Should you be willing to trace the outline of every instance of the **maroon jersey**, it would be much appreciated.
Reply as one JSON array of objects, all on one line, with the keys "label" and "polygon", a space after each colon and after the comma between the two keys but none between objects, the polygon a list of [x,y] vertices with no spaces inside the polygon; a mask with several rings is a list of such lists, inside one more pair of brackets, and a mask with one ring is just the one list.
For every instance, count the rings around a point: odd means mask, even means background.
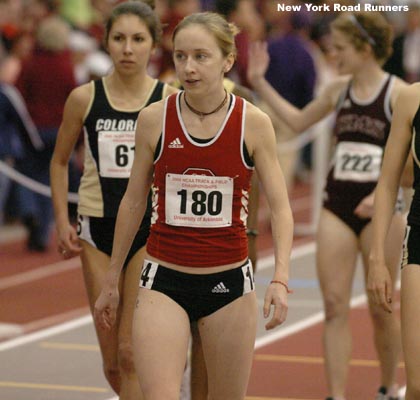
[{"label": "maroon jersey", "polygon": [[238,262],[247,258],[247,240],[245,227],[248,210],[248,200],[253,167],[246,164],[244,152],[244,126],[246,103],[242,98],[231,95],[231,102],[229,110],[221,127],[215,137],[205,143],[198,142],[188,134],[180,113],[180,100],[183,96],[181,92],[167,98],[165,102],[165,114],[160,151],[155,161],[153,189],[153,206],[151,231],[147,246],[148,253],[158,259],[180,265],[192,267],[210,267]]},{"label": "maroon jersey", "polygon": [[[326,209],[332,203],[340,203],[348,209],[354,209],[363,198],[373,192],[379,177],[384,148],[389,134],[391,117],[390,98],[394,77],[388,75],[384,78],[384,82],[379,90],[370,100],[364,101],[357,100],[352,92],[351,82],[339,102],[334,132],[336,144],[335,152],[328,175],[324,196]],[[336,207],[331,205],[331,209]]]}]

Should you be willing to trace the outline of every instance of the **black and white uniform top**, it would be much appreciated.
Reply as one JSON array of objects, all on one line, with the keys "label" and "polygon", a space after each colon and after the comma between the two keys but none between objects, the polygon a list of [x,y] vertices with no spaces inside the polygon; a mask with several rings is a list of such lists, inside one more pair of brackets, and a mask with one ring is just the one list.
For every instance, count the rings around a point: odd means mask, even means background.
[{"label": "black and white uniform top", "polygon": [[[126,190],[134,157],[135,139],[135,133],[138,115],[141,109],[163,98],[165,84],[156,80],[145,102],[140,108],[133,110],[123,110],[113,105],[108,94],[104,78],[91,82],[93,95],[84,120],[84,135],[85,143],[84,170],[79,189],[79,195],[78,214],[93,217],[116,217],[120,202]],[[145,217],[151,211],[147,210]]]},{"label": "black and white uniform top", "polygon": [[412,127],[413,132],[411,149],[413,158],[414,174],[414,181],[413,185],[414,193],[409,212],[407,220],[409,225],[420,226],[420,105],[417,111],[413,120]]},{"label": "black and white uniform top", "polygon": [[395,77],[386,74],[381,86],[371,99],[362,101],[356,98],[352,89],[351,81],[338,103],[336,121],[334,131],[336,145],[334,154],[328,175],[324,195],[324,203],[343,203],[349,208],[355,208],[362,199],[372,193],[378,181],[383,155],[383,151],[390,132],[391,113],[390,98]]}]

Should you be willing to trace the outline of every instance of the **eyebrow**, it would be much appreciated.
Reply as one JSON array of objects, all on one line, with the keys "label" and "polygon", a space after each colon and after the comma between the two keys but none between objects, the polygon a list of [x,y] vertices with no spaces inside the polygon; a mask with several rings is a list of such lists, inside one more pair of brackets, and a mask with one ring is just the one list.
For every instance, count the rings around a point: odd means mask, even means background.
[{"label": "eyebrow", "polygon": [[[197,52],[211,52],[211,50],[202,48],[197,48],[199,49],[192,49],[192,51]],[[174,52],[179,51],[184,51],[186,50],[180,49],[178,49],[174,48]]]}]

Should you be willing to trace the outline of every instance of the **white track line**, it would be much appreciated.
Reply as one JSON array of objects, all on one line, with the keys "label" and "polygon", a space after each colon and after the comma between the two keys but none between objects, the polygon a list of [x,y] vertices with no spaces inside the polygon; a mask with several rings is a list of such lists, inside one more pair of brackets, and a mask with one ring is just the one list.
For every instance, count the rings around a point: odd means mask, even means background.
[{"label": "white track line", "polygon": [[42,267],[33,270],[10,276],[4,278],[0,278],[0,291],[11,287],[18,286],[24,284],[61,273],[78,268],[80,267],[81,263],[79,257],[75,257],[70,259],[61,261]]},{"label": "white track line", "polygon": [[33,332],[60,324],[89,314],[90,310],[89,306],[79,308],[75,309],[69,311],[43,318],[20,325],[23,332],[27,334]]},{"label": "white track line", "polygon": [[[92,322],[90,314],[84,316],[59,325],[30,334],[29,334],[0,343],[0,351],[6,350],[39,340],[77,328],[88,324]],[[79,258],[74,258],[69,260],[64,261],[41,268],[31,272],[20,274],[16,276],[0,280],[0,287],[9,287],[3,282],[5,282],[9,285],[15,285],[20,283],[27,282],[31,279],[38,279],[42,277],[48,276],[53,273],[53,268],[60,268],[60,264],[62,269],[71,269],[78,266]],[[291,255],[291,259],[296,259],[314,252],[315,250],[315,243],[309,243],[293,249]],[[263,270],[273,266],[274,256],[268,256],[259,260],[258,269]]]},{"label": "white track line", "polygon": [[0,323],[0,340],[3,340],[10,339],[14,337],[22,335],[25,332],[22,326],[18,324],[2,323]]},{"label": "white track line", "polygon": [[[69,331],[86,325],[92,323],[92,316],[90,314],[68,322],[27,335],[22,336],[5,342],[0,344],[0,351],[4,351],[36,341],[44,339],[51,336]],[[289,327],[267,334],[256,340],[255,348],[258,349],[275,341],[280,340],[295,333],[299,332],[321,322],[324,318],[324,312],[319,312],[315,314],[289,326]],[[291,259],[296,259],[315,252],[315,243],[312,242],[298,247],[292,250]],[[260,260],[258,264],[258,269],[263,270],[273,266],[274,256],[269,256]],[[365,293],[352,299],[351,304],[351,309],[366,303],[367,299]],[[400,389],[399,394],[401,397],[405,392],[405,387]],[[106,400],[118,400],[118,397],[113,397]],[[1,284],[3,280],[0,280],[0,286]],[[60,263],[66,263],[65,261]],[[74,260],[72,259],[67,262]]]},{"label": "white track line", "polygon": [[92,318],[90,314],[86,315],[59,325],[52,327],[33,333],[16,338],[5,342],[0,344],[0,351],[4,351],[30,343],[47,338],[48,337],[66,332],[86,325],[92,323]]},{"label": "white track line", "polygon": [[[285,328],[267,334],[260,338],[256,340],[255,348],[258,349],[275,341],[279,340],[308,328],[319,323],[323,321],[324,317],[324,312],[318,312],[314,314]],[[351,300],[351,308],[354,308],[366,303],[367,299],[366,295],[363,294],[356,297]]]}]

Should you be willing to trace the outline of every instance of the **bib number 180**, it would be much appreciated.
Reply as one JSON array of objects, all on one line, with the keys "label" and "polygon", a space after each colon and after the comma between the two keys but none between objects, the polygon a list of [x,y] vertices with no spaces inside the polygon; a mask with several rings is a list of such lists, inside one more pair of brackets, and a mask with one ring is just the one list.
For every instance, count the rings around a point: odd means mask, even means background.
[{"label": "bib number 180", "polygon": [[166,223],[170,225],[203,228],[213,228],[231,226],[232,222],[233,186],[233,179],[229,177],[171,174],[166,174],[166,188],[165,205]]},{"label": "bib number 180", "polygon": [[[191,213],[195,215],[200,216],[207,214],[215,216],[221,213],[222,207],[222,201],[223,197],[221,192],[217,191],[212,191],[207,194],[206,192],[200,190],[196,190],[191,193],[192,202],[191,203]],[[180,209],[180,214],[187,214],[187,198],[188,194],[187,190],[184,189],[177,192],[178,195],[181,196]]]}]

